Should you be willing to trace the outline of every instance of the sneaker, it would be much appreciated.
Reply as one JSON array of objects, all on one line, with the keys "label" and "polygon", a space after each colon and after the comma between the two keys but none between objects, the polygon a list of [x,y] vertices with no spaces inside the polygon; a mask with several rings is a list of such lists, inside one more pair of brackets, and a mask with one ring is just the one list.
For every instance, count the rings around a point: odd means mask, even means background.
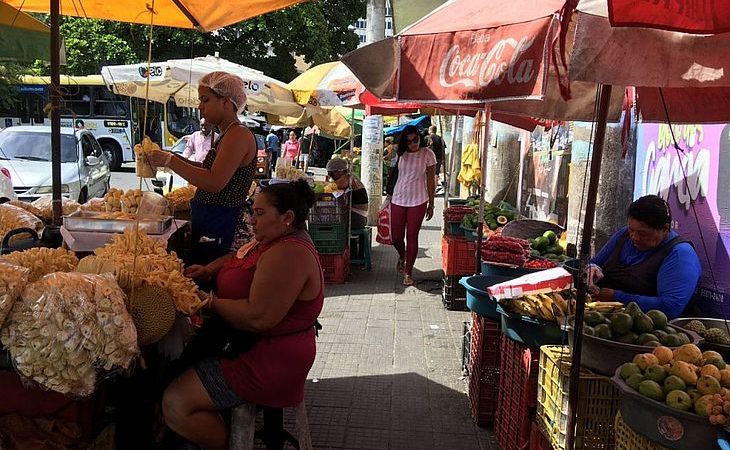
[{"label": "sneaker", "polygon": [[403,280],[403,285],[406,286],[412,286],[414,283],[414,281],[411,275],[409,275],[405,274]]}]

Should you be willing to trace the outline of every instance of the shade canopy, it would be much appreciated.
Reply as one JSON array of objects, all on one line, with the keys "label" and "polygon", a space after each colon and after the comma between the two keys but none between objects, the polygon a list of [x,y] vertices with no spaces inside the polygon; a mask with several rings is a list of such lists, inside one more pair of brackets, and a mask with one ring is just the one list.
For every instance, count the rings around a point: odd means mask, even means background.
[{"label": "shade canopy", "polygon": [[[10,5],[0,2],[0,61],[25,62],[31,62],[38,59],[50,62],[50,30],[48,26],[31,16],[14,8]],[[61,64],[65,64],[65,50],[62,44],[60,52]]]},{"label": "shade canopy", "polygon": [[[182,28],[195,28],[201,31],[208,32],[276,10],[300,3],[306,0],[230,0],[215,2],[205,0],[129,0],[122,3],[106,0],[60,0],[60,11],[62,15],[87,18],[102,19],[131,23],[150,24],[151,20],[155,25]],[[1,0],[26,12],[49,13],[49,0]]]},{"label": "shade canopy", "polygon": [[[304,109],[295,103],[292,95],[284,83],[267,76],[261,72],[214,56],[207,56],[190,59],[173,60],[151,64],[148,69],[147,63],[103,67],[101,72],[105,82],[110,89],[118,94],[148,99],[159,102],[165,102],[172,97],[178,106],[198,107],[198,95],[197,90],[198,82],[205,74],[215,71],[225,71],[243,78],[247,96],[248,111],[259,111],[273,114],[299,117]],[[147,93],[147,80],[149,76],[149,93]]]}]

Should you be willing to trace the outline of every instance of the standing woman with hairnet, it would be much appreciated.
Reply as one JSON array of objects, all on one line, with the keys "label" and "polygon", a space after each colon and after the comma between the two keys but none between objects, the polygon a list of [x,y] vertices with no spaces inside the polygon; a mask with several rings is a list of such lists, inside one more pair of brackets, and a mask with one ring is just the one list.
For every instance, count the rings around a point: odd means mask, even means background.
[{"label": "standing woman with hairnet", "polygon": [[203,76],[198,83],[199,104],[198,108],[203,119],[220,130],[220,134],[202,163],[191,162],[169,152],[155,151],[147,156],[151,164],[157,167],[168,167],[198,188],[191,204],[191,214],[193,245],[191,254],[186,263],[191,264],[206,264],[232,251],[237,245],[233,237],[247,234],[248,226],[245,219],[245,208],[247,196],[255,174],[257,146],[254,135],[239,121],[238,114],[245,106],[246,96],[242,79],[226,72],[216,71]]}]

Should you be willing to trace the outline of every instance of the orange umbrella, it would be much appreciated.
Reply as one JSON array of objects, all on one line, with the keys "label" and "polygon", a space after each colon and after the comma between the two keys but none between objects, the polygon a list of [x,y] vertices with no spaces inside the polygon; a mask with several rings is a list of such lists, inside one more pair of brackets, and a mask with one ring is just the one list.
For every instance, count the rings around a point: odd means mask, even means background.
[{"label": "orange umbrella", "polygon": [[[88,18],[103,19],[132,23],[145,24],[155,23],[155,25],[182,28],[195,28],[204,32],[210,31],[299,3],[305,0],[231,0],[216,2],[205,0],[129,0],[121,4],[106,0],[60,0],[60,10],[62,15]],[[26,12],[49,13],[49,0],[3,0],[2,1]],[[154,15],[151,21],[150,14]]]}]

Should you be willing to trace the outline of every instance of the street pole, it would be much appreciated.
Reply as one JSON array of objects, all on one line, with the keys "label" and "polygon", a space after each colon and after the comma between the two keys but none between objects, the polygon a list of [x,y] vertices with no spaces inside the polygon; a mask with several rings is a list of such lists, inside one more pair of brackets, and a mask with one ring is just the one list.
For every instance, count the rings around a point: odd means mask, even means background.
[{"label": "street pole", "polygon": [[60,226],[62,218],[61,189],[61,132],[60,109],[61,100],[60,83],[60,0],[50,0],[50,56],[51,76],[50,93],[51,107],[50,111],[51,133],[52,209],[54,226]]},{"label": "street pole", "polygon": [[[383,126],[383,117],[378,115],[369,115],[370,111],[366,111],[366,116],[363,121],[361,153],[361,166],[362,182],[368,193],[369,202],[368,221],[370,225],[376,224],[379,210],[381,205],[383,188],[382,172]],[[385,0],[368,0],[366,20],[367,20],[366,41],[369,44],[385,38]]]},{"label": "street pole", "polygon": [[[598,109],[598,115],[594,143],[592,151],[589,183],[586,201],[584,224],[580,252],[580,270],[584,271],[590,260],[592,235],[596,208],[601,162],[604,148],[607,119],[612,87],[611,85],[601,85]],[[578,277],[578,291],[574,321],[574,344],[572,350],[572,357],[569,382],[569,390],[568,417],[566,443],[566,449],[574,448],[575,429],[579,389],[582,350],[584,310],[586,301],[587,285],[583,277]]]}]

